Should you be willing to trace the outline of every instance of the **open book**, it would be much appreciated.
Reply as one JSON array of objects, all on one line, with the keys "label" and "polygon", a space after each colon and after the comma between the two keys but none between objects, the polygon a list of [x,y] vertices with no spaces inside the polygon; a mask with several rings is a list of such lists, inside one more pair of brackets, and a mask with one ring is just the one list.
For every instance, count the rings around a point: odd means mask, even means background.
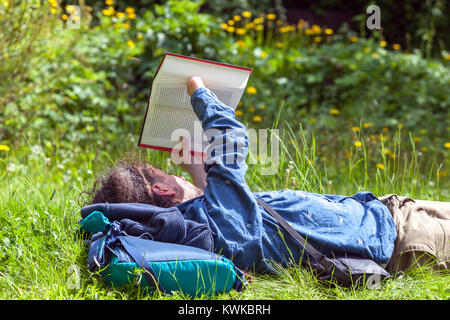
[{"label": "open book", "polygon": [[179,144],[179,137],[184,136],[191,140],[191,151],[196,152],[204,152],[207,141],[204,141],[202,127],[190,103],[190,97],[187,92],[187,81],[193,76],[200,76],[207,88],[214,92],[220,101],[233,109],[237,107],[245,88],[252,69],[169,53],[166,53],[153,79],[150,91],[147,108],[141,130],[138,146],[162,150],[170,151]]}]

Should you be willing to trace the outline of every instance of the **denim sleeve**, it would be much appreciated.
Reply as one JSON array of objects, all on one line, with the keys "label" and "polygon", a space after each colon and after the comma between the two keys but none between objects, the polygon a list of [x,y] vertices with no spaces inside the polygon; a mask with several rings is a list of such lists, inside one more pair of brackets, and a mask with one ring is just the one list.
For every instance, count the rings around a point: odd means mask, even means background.
[{"label": "denim sleeve", "polygon": [[212,227],[218,232],[219,243],[227,246],[234,255],[241,256],[247,254],[251,255],[244,243],[253,243],[260,238],[262,220],[259,208],[253,195],[246,183],[245,176],[247,169],[246,159],[248,152],[249,139],[244,125],[235,119],[234,110],[220,101],[213,92],[205,88],[198,88],[191,97],[191,103],[197,116],[202,123],[203,129],[210,143],[207,153],[205,168],[207,172],[207,185],[204,191],[204,203],[206,211],[210,218],[217,228]]},{"label": "denim sleeve", "polygon": [[196,114],[202,124],[202,127],[209,141],[209,146],[206,151],[207,155],[205,169],[208,173],[211,169],[216,169],[217,173],[227,179],[231,179],[240,183],[244,183],[247,166],[245,160],[248,153],[248,142],[249,140],[245,126],[235,119],[234,110],[227,106],[219,100],[213,92],[206,88],[198,88],[191,97],[191,103]]}]

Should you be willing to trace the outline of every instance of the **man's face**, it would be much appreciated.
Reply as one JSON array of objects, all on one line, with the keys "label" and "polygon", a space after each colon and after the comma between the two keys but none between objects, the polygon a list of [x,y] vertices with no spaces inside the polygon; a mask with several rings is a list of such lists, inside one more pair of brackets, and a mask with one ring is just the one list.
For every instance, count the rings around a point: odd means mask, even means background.
[{"label": "man's face", "polygon": [[185,180],[185,178],[181,176],[172,176],[176,181],[179,186],[183,189],[184,193],[182,202],[186,201],[199,196],[203,195],[203,190],[202,190],[194,185],[190,182]]},{"label": "man's face", "polygon": [[[193,198],[203,195],[203,190],[197,187],[183,177],[182,176],[170,175],[164,171],[156,168],[153,170],[157,171],[158,175],[164,177],[163,182],[160,183],[176,192],[174,199],[178,202],[184,202]],[[176,184],[176,187],[173,185]]]}]

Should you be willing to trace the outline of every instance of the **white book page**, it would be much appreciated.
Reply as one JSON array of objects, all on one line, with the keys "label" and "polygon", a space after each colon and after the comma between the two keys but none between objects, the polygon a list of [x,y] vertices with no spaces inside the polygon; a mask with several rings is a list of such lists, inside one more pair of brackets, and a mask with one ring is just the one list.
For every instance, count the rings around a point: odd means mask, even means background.
[{"label": "white book page", "polygon": [[192,108],[189,95],[187,93],[186,84],[181,82],[173,81],[164,82],[157,81],[152,89],[149,108],[144,127],[141,140],[143,144],[168,148],[174,148],[178,143],[178,137],[182,135],[191,138],[191,149],[200,152],[203,150],[203,131],[197,117]]},{"label": "white book page", "polygon": [[161,73],[167,75],[180,77],[180,79],[186,82],[191,77],[196,75],[201,76],[204,82],[212,86],[244,89],[247,83],[249,76],[249,71],[222,65],[184,58],[170,55],[166,55],[164,62],[160,70]]},{"label": "white book page", "polygon": [[[174,148],[179,142],[178,138],[181,136],[186,136],[190,138],[192,143],[191,150],[200,151],[203,149],[203,132],[195,114],[188,109],[184,108],[171,107],[160,105],[153,105],[149,111],[153,114],[148,117],[149,121],[144,129],[142,139],[142,143],[150,145],[168,148]],[[177,121],[169,121],[166,119],[173,119],[175,117]],[[195,128],[196,120],[198,129]],[[197,130],[196,134],[193,133]]]},{"label": "white book page", "polygon": [[[169,59],[174,57],[167,55],[157,75],[153,80],[151,94],[147,114],[142,132],[140,143],[146,145],[173,149],[179,142],[177,138],[181,135],[188,135],[191,139],[191,150],[204,153],[207,141],[201,128],[201,124],[193,110],[190,101],[190,97],[187,93],[187,80],[194,75],[202,77],[206,87],[216,94],[219,100],[231,108],[236,109],[244,90],[250,73],[244,70],[220,67],[209,63],[193,61],[186,59]],[[174,73],[176,68],[180,68],[178,73]]]}]

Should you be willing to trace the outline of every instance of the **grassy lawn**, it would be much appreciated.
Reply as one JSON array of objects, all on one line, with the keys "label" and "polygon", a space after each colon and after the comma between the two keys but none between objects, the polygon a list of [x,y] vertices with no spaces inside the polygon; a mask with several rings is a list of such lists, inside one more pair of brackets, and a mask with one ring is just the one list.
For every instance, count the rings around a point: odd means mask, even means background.
[{"label": "grassy lawn", "polygon": [[[79,5],[68,5],[68,1],[36,1],[0,0],[0,83],[0,299],[184,299],[183,293],[164,295],[158,292],[149,294],[133,287],[119,289],[105,287],[99,275],[90,273],[86,265],[87,252],[82,241],[76,238],[81,209],[88,199],[84,191],[91,191],[95,178],[124,157],[148,161],[172,174],[188,176],[170,162],[169,153],[136,148],[136,140],[147,103],[150,84],[164,54],[170,52],[254,68],[246,90],[235,112],[236,118],[250,128],[281,128],[270,138],[279,145],[278,160],[266,163],[271,157],[251,149],[248,160],[247,184],[255,192],[289,188],[324,194],[350,195],[367,190],[378,196],[393,193],[418,199],[450,201],[449,156],[450,60],[447,5],[446,1],[405,1],[402,5],[386,0],[383,5],[383,30],[364,30],[365,2],[351,3],[353,19],[361,27],[334,26],[301,17],[297,22],[289,21],[285,15],[290,8],[272,8],[283,1],[212,1],[190,0],[137,1],[133,2],[106,0],[76,1]],[[257,275],[254,283],[244,291],[198,299],[419,299],[448,300],[450,296],[450,274],[434,274],[429,268],[415,269],[389,279],[374,289],[331,287],[316,280],[307,270],[292,267],[271,275]],[[326,12],[331,3],[345,11],[346,1],[311,2],[310,9]],[[273,173],[263,174],[273,164]],[[79,21],[77,29],[70,23]]]},{"label": "grassy lawn", "polygon": [[[110,154],[96,150],[55,150],[49,155],[39,145],[32,145],[19,152],[4,152],[0,161],[0,175],[2,182],[0,189],[0,299],[180,299],[188,298],[181,293],[164,295],[157,292],[149,294],[136,288],[114,289],[106,287],[98,276],[89,272],[86,266],[86,251],[82,242],[75,239],[80,208],[84,205],[80,193],[91,188],[95,175],[111,165],[115,160],[125,157],[125,153]],[[250,165],[247,175],[249,186],[255,191],[279,189],[287,187],[316,192],[350,194],[363,190],[370,190],[379,196],[385,193],[396,192],[411,196],[444,201],[449,200],[448,181],[440,181],[436,170],[439,166],[432,162],[423,168],[412,148],[407,159],[401,159],[395,169],[375,170],[368,168],[364,155],[369,151],[363,151],[353,158],[346,159],[346,165],[331,169],[321,162],[315,160],[316,146],[308,144],[302,133],[297,132],[298,140],[287,145],[280,143],[280,165],[276,175],[261,175],[261,164]],[[304,269],[293,267],[289,269],[280,269],[277,275],[256,275],[255,282],[242,293],[233,292],[213,297],[197,297],[201,299],[411,299],[448,299],[450,295],[450,277],[449,273],[437,275],[427,268],[418,269],[390,278],[374,289],[332,287],[319,282]],[[179,170],[171,164],[167,153],[143,150],[131,150],[138,158],[147,160],[173,173]],[[284,136],[281,141],[291,141]]]}]

